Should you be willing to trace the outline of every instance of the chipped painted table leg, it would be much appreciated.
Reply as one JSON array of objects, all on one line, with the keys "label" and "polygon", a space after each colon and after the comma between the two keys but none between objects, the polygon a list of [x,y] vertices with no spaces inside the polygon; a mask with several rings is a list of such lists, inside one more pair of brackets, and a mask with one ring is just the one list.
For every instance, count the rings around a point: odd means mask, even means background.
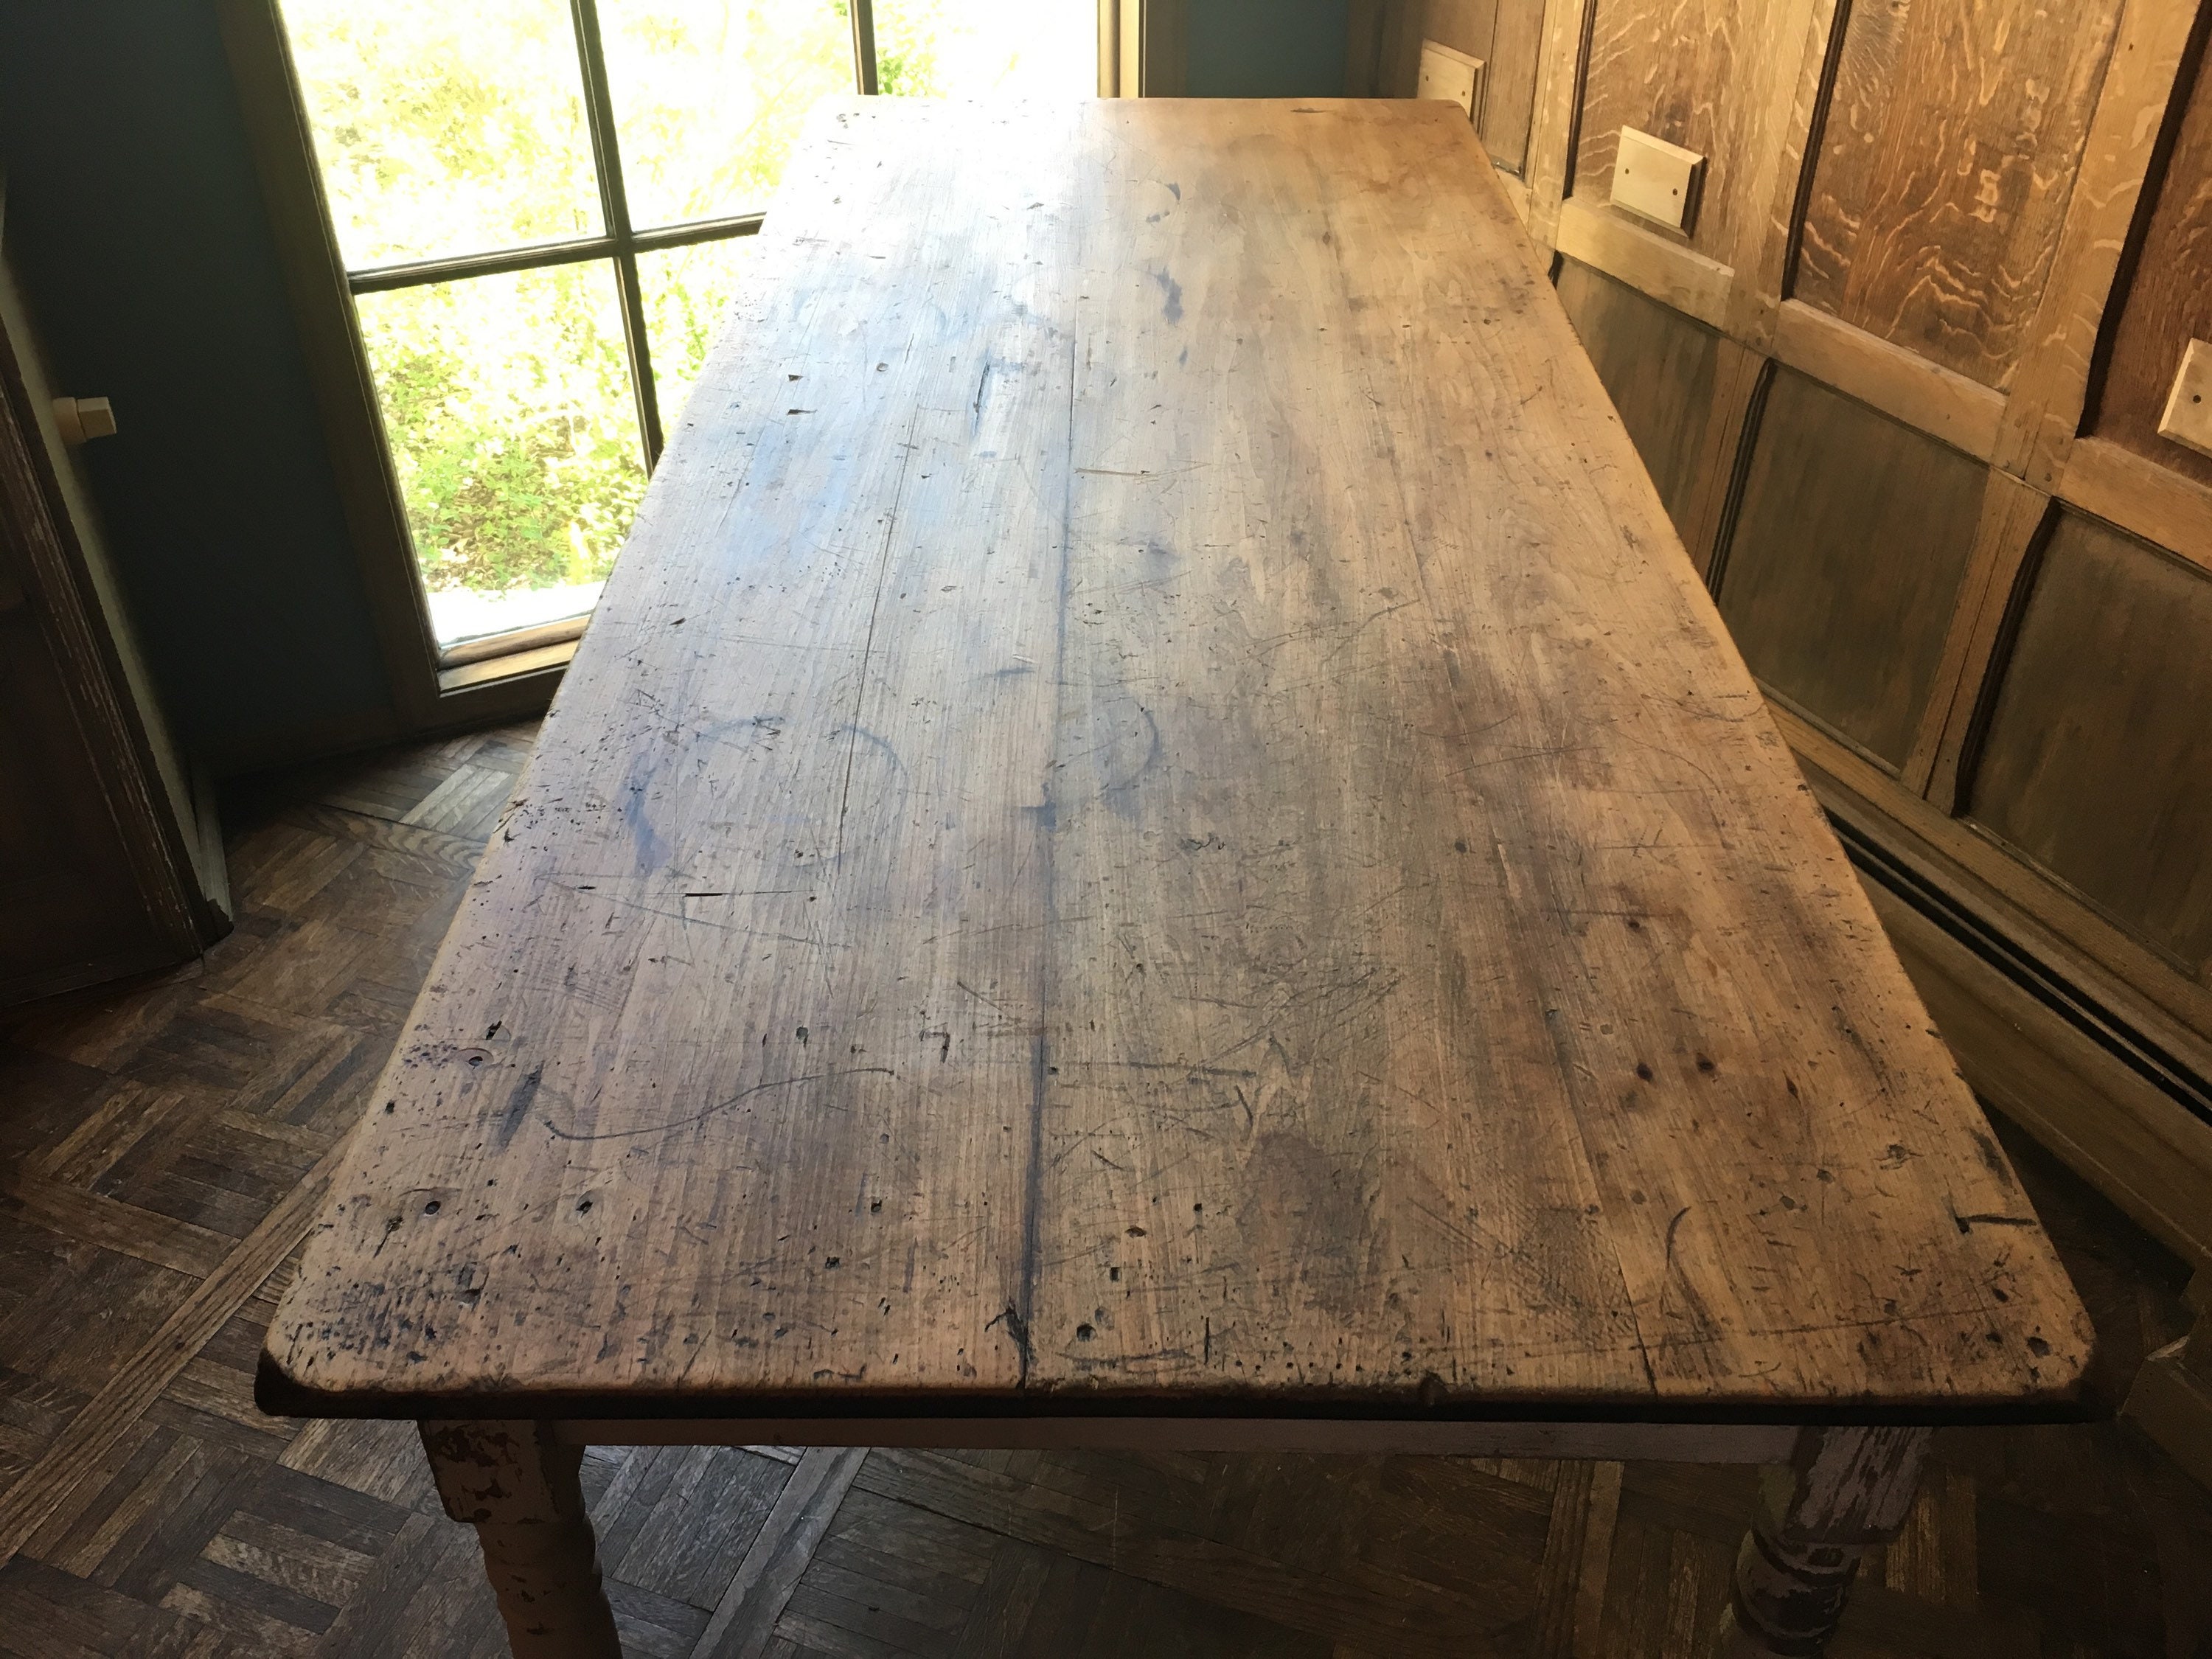
[{"label": "chipped painted table leg", "polygon": [[514,1659],[621,1659],[620,1644],[597,1562],[595,1541],[578,1480],[583,1449],[554,1443],[551,1425],[528,1422],[423,1422],[419,1430],[447,1515],[475,1526]]},{"label": "chipped painted table leg", "polygon": [[1717,1659],[1804,1659],[1822,1653],[1839,1623],[1864,1550],[1895,1537],[1910,1515],[1930,1434],[1925,1428],[1843,1427],[1804,1431],[1791,1467],[1766,1470],[1752,1528],[1741,1547],[1734,1576],[1732,1603],[1714,1650]]}]

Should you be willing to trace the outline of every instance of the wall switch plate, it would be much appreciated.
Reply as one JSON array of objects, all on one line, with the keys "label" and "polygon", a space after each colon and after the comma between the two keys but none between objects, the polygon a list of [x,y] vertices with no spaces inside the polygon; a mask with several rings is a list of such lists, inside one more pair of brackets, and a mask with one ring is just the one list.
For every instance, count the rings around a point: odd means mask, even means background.
[{"label": "wall switch plate", "polygon": [[1706,159],[1702,155],[1635,129],[1622,127],[1620,131],[1611,200],[1614,205],[1677,230],[1688,231],[1694,215]]},{"label": "wall switch plate", "polygon": [[1454,102],[1468,112],[1470,121],[1479,123],[1481,112],[1485,65],[1482,60],[1438,42],[1425,40],[1421,46],[1417,94],[1420,100],[1437,100]]},{"label": "wall switch plate", "polygon": [[2212,342],[2192,338],[2186,349],[2157,429],[2160,435],[2208,456],[2212,456]]}]

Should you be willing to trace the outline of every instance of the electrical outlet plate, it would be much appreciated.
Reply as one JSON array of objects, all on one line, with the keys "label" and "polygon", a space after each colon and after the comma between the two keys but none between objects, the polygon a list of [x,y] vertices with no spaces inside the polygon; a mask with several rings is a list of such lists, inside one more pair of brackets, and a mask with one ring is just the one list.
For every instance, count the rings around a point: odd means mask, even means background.
[{"label": "electrical outlet plate", "polygon": [[1693,217],[1705,161],[1704,155],[1633,128],[1623,127],[1620,131],[1611,200],[1613,205],[1674,229],[1687,232]]},{"label": "electrical outlet plate", "polygon": [[1452,101],[1466,111],[1471,122],[1480,123],[1485,69],[1484,61],[1438,42],[1425,40],[1422,42],[1417,93],[1418,99]]},{"label": "electrical outlet plate", "polygon": [[2158,428],[2160,435],[2208,456],[2212,456],[2212,342],[2192,338],[2185,351]]}]

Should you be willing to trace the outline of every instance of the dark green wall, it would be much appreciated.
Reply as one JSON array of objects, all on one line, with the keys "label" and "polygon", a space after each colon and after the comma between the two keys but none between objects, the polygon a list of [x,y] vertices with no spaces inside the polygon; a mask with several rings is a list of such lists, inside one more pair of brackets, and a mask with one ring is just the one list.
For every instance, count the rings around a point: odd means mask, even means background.
[{"label": "dark green wall", "polygon": [[1188,95],[1207,97],[1336,96],[1344,94],[1348,15],[1347,0],[1187,0]]},{"label": "dark green wall", "polygon": [[331,743],[333,733],[367,726],[391,701],[210,0],[39,0],[0,5],[0,166],[8,176],[6,244],[39,325],[59,392],[112,397],[120,431],[83,451],[112,550],[171,718],[188,749],[222,763]]}]

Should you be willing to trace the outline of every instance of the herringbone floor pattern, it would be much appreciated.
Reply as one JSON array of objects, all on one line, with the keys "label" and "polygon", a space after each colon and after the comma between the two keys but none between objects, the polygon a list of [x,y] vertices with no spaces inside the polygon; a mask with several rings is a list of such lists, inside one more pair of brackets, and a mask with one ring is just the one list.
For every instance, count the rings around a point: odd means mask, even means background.
[{"label": "herringbone floor pattern", "polygon": [[[470,1534],[440,1515],[407,1425],[294,1424],[259,1417],[249,1395],[260,1335],[321,1196],[331,1154],[393,1039],[533,737],[526,726],[258,781],[231,802],[240,927],[200,964],[161,981],[19,1013],[0,1037],[0,1653],[27,1659],[217,1659],[217,1656],[495,1656],[504,1651]],[[593,1452],[586,1470],[629,1654],[847,1659],[1387,1658],[1421,1655],[1675,1659],[1697,1653],[1717,1616],[1752,1477],[1741,1470],[1452,1460],[673,1449]],[[1862,1659],[2204,1659],[2212,1654],[2212,1504],[2129,1431],[2107,1420],[2069,1427],[1952,1433],[1908,1534],[1869,1565],[1841,1652]],[[2179,1266],[2019,1136],[2008,1135],[2101,1328],[2100,1401],[2116,1401],[2142,1352],[2182,1330]]]}]

